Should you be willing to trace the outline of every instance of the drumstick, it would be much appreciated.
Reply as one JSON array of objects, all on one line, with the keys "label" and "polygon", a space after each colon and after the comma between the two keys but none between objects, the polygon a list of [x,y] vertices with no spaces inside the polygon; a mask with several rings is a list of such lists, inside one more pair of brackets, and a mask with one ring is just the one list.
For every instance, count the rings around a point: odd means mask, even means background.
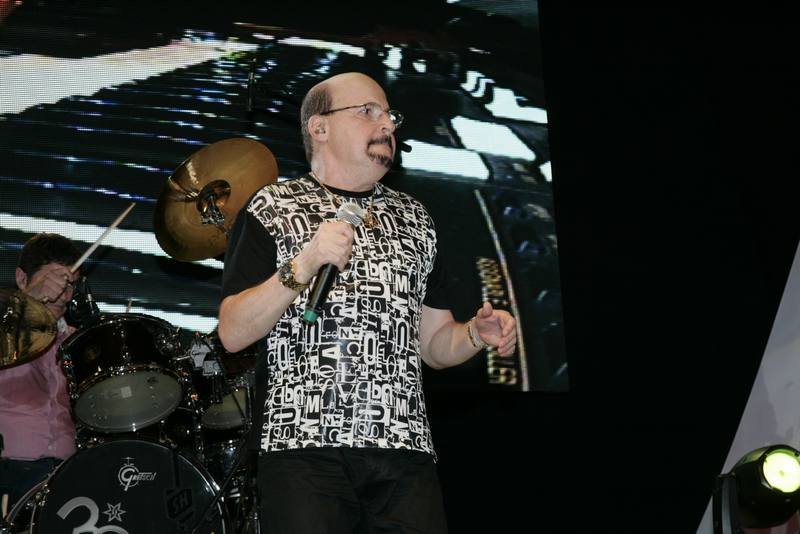
[{"label": "drumstick", "polygon": [[107,234],[121,223],[121,222],[128,214],[137,203],[132,202],[112,223],[103,233],[84,253],[70,268],[70,272],[73,274],[88,257],[100,244]]}]

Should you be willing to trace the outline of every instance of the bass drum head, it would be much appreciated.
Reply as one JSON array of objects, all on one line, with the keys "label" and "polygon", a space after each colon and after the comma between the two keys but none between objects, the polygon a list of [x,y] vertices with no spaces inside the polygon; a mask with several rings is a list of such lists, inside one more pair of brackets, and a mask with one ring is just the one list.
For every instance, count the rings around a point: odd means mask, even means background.
[{"label": "bass drum head", "polygon": [[[138,440],[116,440],[80,451],[62,464],[47,481],[33,512],[30,533],[35,534],[72,534],[76,532],[86,532],[126,534],[151,534],[192,532],[208,505],[213,499],[217,488],[203,467],[184,456],[160,444]],[[198,532],[205,534],[220,534],[226,532],[222,508],[218,502]]]}]

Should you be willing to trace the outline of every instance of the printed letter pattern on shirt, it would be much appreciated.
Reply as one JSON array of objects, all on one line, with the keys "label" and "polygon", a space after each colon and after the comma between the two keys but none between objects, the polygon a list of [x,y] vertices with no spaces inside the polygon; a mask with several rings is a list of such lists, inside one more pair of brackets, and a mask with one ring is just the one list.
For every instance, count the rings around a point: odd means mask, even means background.
[{"label": "printed letter pattern on shirt", "polygon": [[[378,184],[373,207],[377,222],[372,228],[356,227],[353,253],[348,267],[340,273],[328,296],[323,312],[315,325],[306,325],[300,320],[310,290],[303,291],[283,315],[266,339],[269,382],[262,436],[262,448],[268,451],[322,446],[375,447],[413,449],[434,454],[423,396],[419,334],[421,308],[436,252],[436,238],[433,222],[424,207],[411,197]],[[310,179],[297,179],[270,185],[258,192],[246,209],[258,219],[277,244],[277,266],[295,256],[309,242],[323,221],[334,219],[337,208],[329,195]],[[366,208],[369,199],[352,199]]]}]

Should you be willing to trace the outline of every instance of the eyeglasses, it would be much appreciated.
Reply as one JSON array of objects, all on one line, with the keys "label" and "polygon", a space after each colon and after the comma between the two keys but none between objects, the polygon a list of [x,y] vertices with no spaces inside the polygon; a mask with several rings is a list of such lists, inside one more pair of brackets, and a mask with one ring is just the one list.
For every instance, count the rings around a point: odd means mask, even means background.
[{"label": "eyeglasses", "polygon": [[358,109],[357,115],[368,119],[373,122],[379,121],[385,112],[386,113],[396,129],[400,127],[403,122],[404,116],[398,111],[389,109],[385,111],[378,103],[370,102],[365,104],[350,106],[334,109],[319,113],[319,115],[325,116],[337,112],[352,109]]}]

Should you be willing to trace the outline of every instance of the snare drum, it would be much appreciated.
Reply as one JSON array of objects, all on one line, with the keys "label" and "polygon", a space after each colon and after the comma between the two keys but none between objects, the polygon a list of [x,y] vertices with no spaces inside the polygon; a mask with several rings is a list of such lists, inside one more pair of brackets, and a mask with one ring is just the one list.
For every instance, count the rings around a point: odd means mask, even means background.
[{"label": "snare drum", "polygon": [[[138,440],[116,440],[78,452],[59,466],[49,478],[12,509],[9,519],[14,525],[15,530],[29,524],[31,534],[67,534],[82,532],[127,534],[192,532],[219,489],[205,469],[193,460],[161,444]],[[221,503],[217,503],[198,532],[205,534],[221,534],[226,532],[227,519]]]},{"label": "snare drum", "polygon": [[74,415],[82,424],[97,431],[113,433],[135,431],[162,420],[183,401],[186,378],[169,357],[176,334],[172,326],[163,320],[146,314],[104,314],[96,322],[73,333],[59,348],[63,367],[69,383]]}]

